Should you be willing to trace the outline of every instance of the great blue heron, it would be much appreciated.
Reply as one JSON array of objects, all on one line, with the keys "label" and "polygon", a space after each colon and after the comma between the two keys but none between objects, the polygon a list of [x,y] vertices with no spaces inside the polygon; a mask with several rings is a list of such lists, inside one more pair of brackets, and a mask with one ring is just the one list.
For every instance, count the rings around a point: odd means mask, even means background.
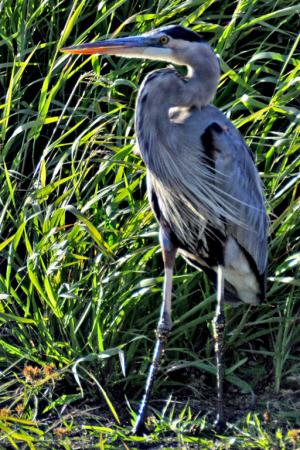
[{"label": "great blue heron", "polygon": [[216,92],[220,76],[220,68],[218,59],[210,45],[199,34],[180,26],[169,26],[138,36],[82,44],[64,48],[64,52],[76,54],[104,54],[164,61],[188,68],[185,77],[170,67],[153,71],[146,76],[139,91],[136,107],[135,124],[139,150],[147,168],[147,186],[150,203],[159,224],[161,245],[165,271],[162,306],[157,333],[157,341],[134,431],[138,433],[143,432],[149,398],[166,340],[171,328],[171,309],[172,275],[177,251],[191,264],[217,277],[217,305],[214,326],[217,378],[217,427],[222,428],[224,424],[223,389],[224,370],[223,365],[224,302],[256,305],[264,298],[267,260],[267,217],[261,183],[252,155],[240,134],[229,120],[215,107],[210,104]]}]

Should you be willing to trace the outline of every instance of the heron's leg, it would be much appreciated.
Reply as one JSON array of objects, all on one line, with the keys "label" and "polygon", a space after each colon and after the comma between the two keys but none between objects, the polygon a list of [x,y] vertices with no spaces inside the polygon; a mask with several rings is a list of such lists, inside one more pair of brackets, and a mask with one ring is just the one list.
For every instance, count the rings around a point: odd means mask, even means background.
[{"label": "heron's leg", "polygon": [[171,318],[171,304],[173,268],[175,260],[177,249],[172,243],[168,235],[167,231],[161,228],[160,233],[160,238],[164,263],[164,276],[163,299],[162,301],[160,317],[157,330],[157,338],[151,364],[149,369],[143,398],[140,405],[137,419],[133,429],[133,434],[142,434],[145,430],[145,421],[147,412],[147,408],[152,389],[159,367],[161,358],[164,350],[168,335],[172,325]]},{"label": "heron's leg", "polygon": [[213,324],[214,337],[215,345],[216,361],[217,375],[217,415],[215,424],[218,431],[222,431],[225,425],[224,412],[223,387],[224,373],[223,350],[223,344],[225,324],[224,307],[224,279],[223,270],[220,264],[217,271],[217,304],[215,316]]}]

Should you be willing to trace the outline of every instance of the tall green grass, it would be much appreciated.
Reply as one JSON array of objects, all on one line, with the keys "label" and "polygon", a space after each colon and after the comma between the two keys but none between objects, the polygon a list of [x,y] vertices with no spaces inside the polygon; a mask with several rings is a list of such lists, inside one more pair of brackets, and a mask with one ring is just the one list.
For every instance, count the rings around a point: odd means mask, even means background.
[{"label": "tall green grass", "polygon": [[[105,57],[69,57],[59,52],[62,46],[106,36],[111,33],[136,34],[165,24],[180,23],[200,32],[213,32],[212,44],[219,54],[223,73],[215,103],[231,118],[253,150],[264,183],[271,223],[268,296],[265,303],[256,308],[227,309],[226,378],[229,386],[237,386],[239,394],[267,386],[277,393],[299,378],[299,254],[299,76],[299,4],[294,0],[258,1],[178,1],[74,1],[32,0],[12,2],[5,0],[0,3],[0,205],[0,323],[0,400],[2,408],[9,409],[11,418],[1,422],[2,430],[10,443],[23,442],[33,446],[39,429],[30,422],[77,400],[82,395],[87,399],[104,399],[108,414],[117,421],[116,400],[127,397],[134,408],[142,390],[155,336],[154,331],[159,313],[163,272],[156,225],[145,195],[145,167],[133,150],[135,143],[133,117],[136,94],[143,77],[161,64]],[[174,280],[173,329],[156,393],[199,399],[203,394],[203,386],[214,386],[215,364],[210,330],[214,307],[213,289],[203,274],[195,271],[178,258]],[[25,377],[23,370],[26,365],[42,368],[52,363],[58,368],[55,377],[40,373],[35,381]],[[15,405],[22,405],[21,419],[30,423],[16,422]],[[11,435],[18,427],[24,429],[23,436]],[[293,420],[296,414],[287,412],[287,420]]]}]

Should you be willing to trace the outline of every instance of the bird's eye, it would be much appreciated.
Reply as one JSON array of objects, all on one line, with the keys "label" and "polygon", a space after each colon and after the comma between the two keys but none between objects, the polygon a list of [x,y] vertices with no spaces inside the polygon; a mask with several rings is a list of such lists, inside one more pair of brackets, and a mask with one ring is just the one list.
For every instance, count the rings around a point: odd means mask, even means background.
[{"label": "bird's eye", "polygon": [[169,38],[168,37],[164,35],[165,36],[161,36],[160,39],[160,43],[164,45],[168,43],[169,42]]}]

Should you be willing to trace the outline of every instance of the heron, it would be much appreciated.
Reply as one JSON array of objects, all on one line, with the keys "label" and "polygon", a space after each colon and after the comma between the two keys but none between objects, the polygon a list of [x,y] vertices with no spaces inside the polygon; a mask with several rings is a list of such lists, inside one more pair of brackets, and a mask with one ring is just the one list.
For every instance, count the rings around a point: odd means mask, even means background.
[{"label": "heron", "polygon": [[[211,103],[215,96],[220,78],[220,64],[217,55],[203,35],[179,25],[170,25],[139,35],[80,44],[61,49],[66,53],[87,55],[96,54],[114,55],[119,57],[149,59],[173,64],[148,73],[142,83],[137,96],[135,115],[135,126],[138,148],[147,170],[147,191],[150,204],[159,226],[159,237],[164,266],[164,280],[162,302],[155,347],[149,369],[143,397],[141,401],[133,431],[138,434],[144,433],[149,399],[172,324],[171,317],[172,283],[173,271],[176,255],[181,254],[189,264],[203,271],[216,282],[216,310],[213,322],[213,336],[215,345],[217,389],[216,426],[218,430],[223,430],[226,423],[223,393],[224,376],[223,347],[225,326],[224,303],[257,305],[264,299],[266,290],[267,244],[268,222],[262,185],[253,155],[240,133],[226,116]],[[174,66],[185,66],[186,70],[184,76]]]}]

